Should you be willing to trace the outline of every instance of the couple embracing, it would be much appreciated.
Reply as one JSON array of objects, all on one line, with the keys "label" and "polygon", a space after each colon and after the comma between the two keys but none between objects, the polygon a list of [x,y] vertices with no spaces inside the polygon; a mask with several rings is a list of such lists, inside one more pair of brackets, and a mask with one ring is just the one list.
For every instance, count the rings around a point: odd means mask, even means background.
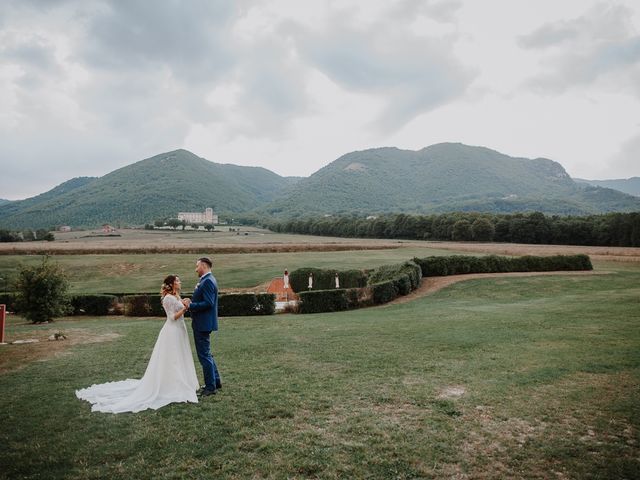
[{"label": "couple embracing", "polygon": [[[115,413],[136,412],[151,408],[157,409],[174,402],[198,402],[198,396],[203,397],[213,395],[222,387],[219,373],[210,349],[210,333],[218,330],[217,308],[218,304],[218,289],[216,280],[211,272],[212,262],[208,257],[202,257],[196,261],[196,272],[200,277],[191,299],[180,297],[181,281],[177,275],[166,276],[161,289],[162,304],[166,314],[166,320],[159,334],[144,375],[141,379],[131,379],[100,384],[76,391],[76,396],[93,404],[92,411]],[[191,315],[194,340],[197,354],[203,370],[205,385],[200,388],[197,377],[188,335],[183,315],[188,311]]]}]

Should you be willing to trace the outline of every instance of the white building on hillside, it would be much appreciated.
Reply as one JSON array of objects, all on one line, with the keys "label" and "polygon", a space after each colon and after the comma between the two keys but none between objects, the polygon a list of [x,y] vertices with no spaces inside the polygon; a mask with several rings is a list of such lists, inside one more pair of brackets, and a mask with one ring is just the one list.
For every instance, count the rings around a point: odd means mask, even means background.
[{"label": "white building on hillside", "polygon": [[188,223],[207,224],[219,224],[218,215],[213,213],[213,208],[206,208],[204,212],[178,212],[178,220],[184,220]]}]

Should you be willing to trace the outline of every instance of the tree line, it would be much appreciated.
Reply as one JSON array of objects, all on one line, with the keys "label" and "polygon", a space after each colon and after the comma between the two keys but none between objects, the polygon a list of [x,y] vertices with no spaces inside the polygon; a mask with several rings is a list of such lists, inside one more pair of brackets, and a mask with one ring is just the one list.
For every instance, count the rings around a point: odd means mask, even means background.
[{"label": "tree line", "polygon": [[457,212],[453,213],[426,215],[395,214],[376,217],[331,216],[263,222],[263,226],[275,232],[344,237],[430,240],[451,241],[506,242],[515,243],[605,246],[640,246],[640,212],[626,213],[613,213],[584,216],[547,216],[540,212],[505,214]]},{"label": "tree line", "polygon": [[18,230],[10,230],[0,229],[0,242],[11,242],[34,241],[52,241],[55,239],[54,235],[50,230],[44,229],[30,230],[32,229]]}]

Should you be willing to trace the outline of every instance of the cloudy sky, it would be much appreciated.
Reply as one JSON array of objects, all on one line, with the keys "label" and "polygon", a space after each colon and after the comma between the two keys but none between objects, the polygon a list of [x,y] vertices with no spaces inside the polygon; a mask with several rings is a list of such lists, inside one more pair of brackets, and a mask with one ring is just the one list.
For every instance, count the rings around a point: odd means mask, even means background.
[{"label": "cloudy sky", "polygon": [[607,1],[573,0],[301,0],[146,0],[2,0],[0,6],[0,198],[17,199],[33,196],[75,176],[98,176],[161,152],[183,147],[214,162],[266,167],[280,174],[307,176],[347,152],[381,146],[415,149],[445,141],[487,146],[513,156],[550,158],[560,162],[573,177],[602,179],[640,176],[640,2],[633,0]]}]

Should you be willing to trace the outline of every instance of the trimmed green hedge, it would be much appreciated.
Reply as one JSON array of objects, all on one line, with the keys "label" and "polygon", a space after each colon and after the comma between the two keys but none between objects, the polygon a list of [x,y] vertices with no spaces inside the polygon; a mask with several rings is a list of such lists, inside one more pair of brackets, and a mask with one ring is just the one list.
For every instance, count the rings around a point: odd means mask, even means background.
[{"label": "trimmed green hedge", "polygon": [[251,293],[242,293],[240,294],[227,294],[219,296],[218,305],[218,315],[223,317],[232,316],[271,315],[275,313],[275,295],[266,293],[259,294]]},{"label": "trimmed green hedge", "polygon": [[149,295],[128,295],[123,297],[124,309],[124,315],[129,316],[140,317],[151,316],[151,303]]},{"label": "trimmed green hedge", "polygon": [[413,259],[421,268],[423,276],[441,276],[461,274],[476,273],[523,272],[548,271],[570,271],[593,270],[589,255],[579,254],[576,255],[534,256],[508,257],[492,255],[483,257],[465,256],[460,255],[419,258]]},{"label": "trimmed green hedge", "polygon": [[391,280],[398,279],[404,275],[408,276],[410,283],[410,290],[416,289],[420,284],[422,276],[422,269],[415,261],[406,261],[400,264],[384,265],[375,269],[369,274],[368,283],[371,285]]},{"label": "trimmed green hedge", "polygon": [[371,303],[369,299],[370,297],[366,288],[359,289],[357,288],[346,288],[342,289],[320,290],[313,290],[299,293],[300,302],[298,313],[316,313],[342,311],[360,307]]},{"label": "trimmed green hedge", "polygon": [[109,295],[76,295],[71,297],[71,304],[73,309],[72,314],[75,315],[108,315],[113,306],[118,300],[117,296]]},{"label": "trimmed green hedge", "polygon": [[373,290],[373,303],[377,305],[381,304],[386,303],[394,299],[398,296],[398,290],[393,279],[386,281],[374,284],[371,286]]},{"label": "trimmed green hedge", "polygon": [[335,289],[335,274],[338,273],[340,289],[361,288],[367,285],[367,276],[365,272],[360,270],[350,270],[342,271],[331,269],[322,269],[307,267],[293,270],[289,275],[290,286],[295,293],[303,292],[308,290],[308,281],[309,273],[313,273],[313,290],[324,290]]}]

